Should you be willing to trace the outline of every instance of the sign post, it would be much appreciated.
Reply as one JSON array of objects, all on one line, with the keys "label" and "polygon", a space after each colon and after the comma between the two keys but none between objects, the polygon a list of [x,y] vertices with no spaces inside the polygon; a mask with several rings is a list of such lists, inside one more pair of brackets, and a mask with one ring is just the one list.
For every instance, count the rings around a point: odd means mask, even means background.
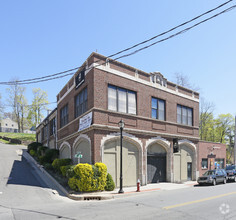
[{"label": "sign post", "polygon": [[77,152],[75,155],[75,158],[79,159],[78,160],[78,165],[80,163],[80,159],[84,157],[83,156],[81,152]]}]

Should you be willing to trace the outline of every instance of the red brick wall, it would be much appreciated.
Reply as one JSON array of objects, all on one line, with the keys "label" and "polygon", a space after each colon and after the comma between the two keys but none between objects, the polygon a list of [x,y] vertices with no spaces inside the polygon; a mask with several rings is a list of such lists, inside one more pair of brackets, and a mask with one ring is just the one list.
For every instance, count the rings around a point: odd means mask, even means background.
[{"label": "red brick wall", "polygon": [[[215,163],[215,159],[224,159],[224,168],[226,165],[226,146],[225,144],[217,143],[210,142],[200,141],[198,145],[198,163],[199,173],[200,177],[207,169],[202,169],[201,162],[203,157],[204,158],[208,158],[208,171],[209,169],[213,169],[215,168],[214,161]],[[212,158],[212,162],[214,164],[210,166],[211,160]],[[212,153],[214,155],[211,155],[211,151]],[[214,150],[213,148],[214,145]]]}]

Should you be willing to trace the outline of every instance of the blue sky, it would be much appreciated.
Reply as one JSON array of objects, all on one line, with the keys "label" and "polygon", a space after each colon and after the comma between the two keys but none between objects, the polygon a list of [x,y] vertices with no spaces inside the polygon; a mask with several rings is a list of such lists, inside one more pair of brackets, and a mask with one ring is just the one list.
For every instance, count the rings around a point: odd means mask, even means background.
[{"label": "blue sky", "polygon": [[[121,50],[152,37],[186,21],[225,2],[217,0],[212,1],[198,0],[187,1],[183,0],[174,1],[168,0],[163,1],[153,0],[126,0],[114,1],[102,0],[98,1],[60,0],[36,0],[6,1],[0,0],[0,25],[1,29],[0,40],[0,81],[9,81],[17,77],[20,80],[44,76],[80,66],[90,54],[94,51],[107,56]],[[207,22],[183,34],[154,46],[129,57],[119,60],[122,62],[147,72],[159,71],[170,81],[175,81],[175,73],[179,73],[187,76],[190,82],[200,88],[200,95],[206,100],[215,104],[215,115],[226,113],[236,114],[236,103],[233,98],[236,93],[236,8]],[[32,102],[32,88],[40,88],[48,92],[49,102],[55,102],[58,93],[70,78],[70,76],[61,79],[36,84],[26,85],[28,104]],[[0,85],[0,93],[2,97],[2,102],[7,105],[6,99],[7,95],[6,91],[7,86]],[[225,9],[235,4],[234,0],[221,9]],[[56,105],[49,105],[52,110]]]}]

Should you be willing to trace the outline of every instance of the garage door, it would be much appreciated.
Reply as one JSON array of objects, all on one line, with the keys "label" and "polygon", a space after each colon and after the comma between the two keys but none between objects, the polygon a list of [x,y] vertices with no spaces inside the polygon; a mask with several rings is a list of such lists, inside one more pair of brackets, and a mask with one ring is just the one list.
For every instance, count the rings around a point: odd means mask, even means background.
[{"label": "garage door", "polygon": [[[137,147],[133,144],[125,140],[123,140],[123,186],[135,186],[137,182],[138,178],[139,165],[138,160],[139,162],[139,152]],[[104,158],[103,162],[107,165],[108,171],[111,174],[116,185],[116,187],[119,187],[120,177],[120,141],[121,140],[118,139],[105,143],[104,150]]]},{"label": "garage door", "polygon": [[147,154],[147,179],[148,183],[166,182],[166,150],[160,145],[156,143],[155,143],[148,147]]},{"label": "garage door", "polygon": [[166,180],[166,157],[165,153],[164,155],[159,154],[161,155],[151,155],[147,157],[147,167],[148,183],[152,183],[165,182]]}]

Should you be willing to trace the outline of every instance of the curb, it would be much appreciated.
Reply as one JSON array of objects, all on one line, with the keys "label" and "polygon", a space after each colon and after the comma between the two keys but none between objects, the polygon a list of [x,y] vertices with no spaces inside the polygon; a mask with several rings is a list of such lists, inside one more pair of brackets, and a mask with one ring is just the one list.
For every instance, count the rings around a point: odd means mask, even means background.
[{"label": "curb", "polygon": [[[114,199],[114,196],[110,195],[93,195],[85,193],[77,195],[78,194],[71,194],[59,183],[44,169],[42,165],[39,165],[35,159],[29,154],[28,154],[27,150],[23,149],[22,155],[33,168],[37,173],[38,176],[49,186],[53,186],[54,190],[56,187],[56,191],[60,190],[63,196],[65,196],[73,200],[79,201],[88,200],[103,200]],[[46,179],[45,177],[46,175]]]}]

